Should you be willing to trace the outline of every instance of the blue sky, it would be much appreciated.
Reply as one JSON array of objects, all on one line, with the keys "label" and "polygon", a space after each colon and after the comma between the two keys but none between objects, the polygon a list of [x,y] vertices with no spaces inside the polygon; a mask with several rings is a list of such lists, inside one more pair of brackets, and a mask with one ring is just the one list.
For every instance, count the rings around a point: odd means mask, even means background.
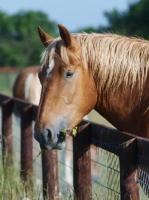
[{"label": "blue sky", "polygon": [[7,12],[9,14],[14,14],[21,10],[27,10],[42,11],[48,15],[50,19],[56,21],[54,22],[60,23],[67,27],[72,32],[80,28],[82,28],[90,26],[96,27],[100,25],[105,25],[107,22],[103,15],[104,10],[105,11],[111,11],[115,8],[119,10],[119,11],[123,11],[127,10],[128,6],[129,3],[137,1],[138,0],[52,0],[54,1],[46,0],[0,0],[0,10]]}]

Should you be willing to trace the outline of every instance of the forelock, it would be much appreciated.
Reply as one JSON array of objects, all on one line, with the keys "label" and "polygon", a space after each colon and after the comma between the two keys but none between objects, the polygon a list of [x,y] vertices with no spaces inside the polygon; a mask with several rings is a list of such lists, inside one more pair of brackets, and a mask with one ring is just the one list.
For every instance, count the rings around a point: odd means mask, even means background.
[{"label": "forelock", "polygon": [[[66,46],[65,46],[63,41],[59,38],[56,38],[43,52],[41,56],[41,60],[40,62],[41,70],[47,63],[49,66],[49,62],[50,64],[52,60],[56,57],[66,64],[67,66],[69,63],[69,58],[67,52]],[[58,49],[60,53],[60,54],[59,56],[56,52],[56,49]]]}]

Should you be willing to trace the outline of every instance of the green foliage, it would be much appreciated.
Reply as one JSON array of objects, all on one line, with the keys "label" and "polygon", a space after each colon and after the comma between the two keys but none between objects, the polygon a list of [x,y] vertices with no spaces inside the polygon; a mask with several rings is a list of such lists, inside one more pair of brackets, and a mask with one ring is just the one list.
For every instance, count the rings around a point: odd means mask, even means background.
[{"label": "green foliage", "polygon": [[9,17],[6,13],[0,12],[0,20],[1,18],[0,25],[0,66],[7,66],[22,67],[32,65],[37,65],[39,64],[41,52],[43,51],[43,47],[40,41],[37,30],[37,27],[40,26],[51,35],[54,37],[57,35],[56,32],[57,28],[56,23],[53,22],[48,19],[47,15],[41,12],[35,12],[31,11],[23,12],[23,11]]}]

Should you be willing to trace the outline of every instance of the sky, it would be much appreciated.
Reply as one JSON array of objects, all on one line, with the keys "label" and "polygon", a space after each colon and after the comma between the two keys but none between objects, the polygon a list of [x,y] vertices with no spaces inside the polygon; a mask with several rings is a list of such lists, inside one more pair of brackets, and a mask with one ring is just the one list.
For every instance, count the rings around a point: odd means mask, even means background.
[{"label": "sky", "polygon": [[20,11],[23,10],[28,11],[26,10],[41,11],[47,14],[49,18],[50,19],[65,26],[68,30],[73,32],[73,31],[91,26],[96,28],[100,25],[106,25],[107,23],[106,19],[103,15],[104,11],[113,11],[111,10],[116,9],[121,12],[122,12],[127,10],[129,4],[136,1],[137,0],[52,0],[54,1],[46,0],[0,0],[0,10],[5,12],[10,15],[15,14]]}]

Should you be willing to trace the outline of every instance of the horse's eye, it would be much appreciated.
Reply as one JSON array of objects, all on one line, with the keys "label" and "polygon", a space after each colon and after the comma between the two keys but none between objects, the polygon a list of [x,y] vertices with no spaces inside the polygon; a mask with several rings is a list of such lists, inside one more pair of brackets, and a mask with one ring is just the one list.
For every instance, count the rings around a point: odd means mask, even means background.
[{"label": "horse's eye", "polygon": [[66,78],[71,78],[72,77],[74,73],[71,71],[67,71],[66,76]]}]

